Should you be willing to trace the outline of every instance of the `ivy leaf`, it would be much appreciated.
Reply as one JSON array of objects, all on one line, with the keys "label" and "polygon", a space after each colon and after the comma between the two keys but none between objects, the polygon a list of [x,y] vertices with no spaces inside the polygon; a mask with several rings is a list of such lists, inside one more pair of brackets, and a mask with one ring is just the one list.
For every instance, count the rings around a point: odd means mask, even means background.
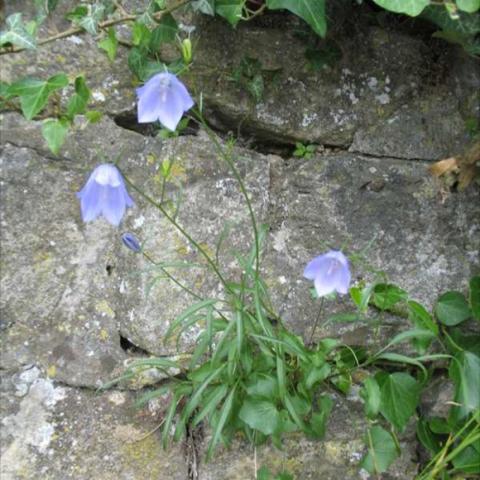
[{"label": "ivy leaf", "polygon": [[367,438],[368,452],[362,461],[361,466],[363,468],[372,474],[385,472],[393,462],[399,455],[395,440],[389,432],[378,426],[374,426],[368,430]]},{"label": "ivy leaf", "polygon": [[149,43],[151,36],[151,32],[148,28],[144,23],[135,22],[132,28],[132,42],[134,46],[145,45]]},{"label": "ivy leaf", "polygon": [[430,0],[374,0],[374,2],[383,8],[390,11],[397,13],[401,13],[406,14],[410,16],[417,16],[430,4]]},{"label": "ivy leaf", "polygon": [[0,46],[4,46],[6,44],[11,44],[21,48],[34,49],[38,46],[36,40],[32,34],[26,27],[22,20],[22,13],[15,13],[6,18],[7,30],[0,33]]},{"label": "ivy leaf", "polygon": [[68,131],[68,122],[64,119],[48,119],[43,123],[42,130],[42,134],[48,145],[51,151],[56,155],[60,152],[59,151],[65,140],[66,135]]},{"label": "ivy leaf", "polygon": [[280,417],[279,412],[274,404],[268,401],[262,399],[248,398],[244,401],[239,413],[239,418],[243,420],[248,425],[253,429],[258,430],[266,435],[269,435],[273,433],[278,429]]},{"label": "ivy leaf", "polygon": [[380,283],[375,285],[372,296],[371,301],[376,307],[382,310],[386,310],[390,309],[399,302],[408,298],[407,292],[397,286],[393,284],[386,284]]},{"label": "ivy leaf", "polygon": [[196,0],[192,2],[192,6],[194,10],[195,11],[199,11],[204,14],[213,16],[215,13],[215,0]]},{"label": "ivy leaf", "polygon": [[472,313],[464,296],[459,292],[451,291],[445,293],[439,297],[435,309],[435,313],[439,321],[443,324],[449,326],[455,326],[470,318]]},{"label": "ivy leaf", "polygon": [[27,78],[15,83],[11,84],[7,91],[11,96],[20,96],[20,103],[23,114],[26,119],[30,120],[44,108],[51,93],[68,85],[68,77],[63,73],[52,76],[46,81],[33,78]]},{"label": "ivy leaf", "polygon": [[91,95],[91,93],[85,82],[84,76],[78,76],[75,80],[75,94],[71,98],[68,103],[67,110],[67,115],[71,121],[75,115],[85,113],[86,108]]},{"label": "ivy leaf", "polygon": [[160,47],[163,43],[168,43],[174,41],[178,30],[178,25],[174,18],[171,14],[163,15],[158,25],[152,32],[149,48],[153,51],[158,51]]},{"label": "ivy leaf", "polygon": [[325,37],[327,29],[325,10],[325,0],[267,0],[267,7],[272,10],[277,9],[286,9],[300,17],[309,24],[312,29],[321,37]]},{"label": "ivy leaf", "polygon": [[234,26],[241,20],[243,7],[244,7],[246,0],[217,0],[215,3],[215,9],[216,13],[226,19],[230,24]]},{"label": "ivy leaf", "polygon": [[97,35],[97,25],[102,19],[105,13],[105,6],[101,4],[96,4],[92,5],[81,5],[75,8],[74,10],[67,14],[67,18],[77,25],[81,27],[89,33],[93,35]]},{"label": "ivy leaf", "polygon": [[55,9],[58,3],[58,0],[33,0],[37,11],[37,21],[40,23]]},{"label": "ivy leaf", "polygon": [[411,375],[401,372],[397,372],[380,378],[381,387],[380,385],[381,396],[380,411],[385,418],[399,431],[402,432],[409,419],[414,413],[419,401],[420,385]]},{"label": "ivy leaf", "polygon": [[459,9],[469,13],[473,13],[480,9],[480,0],[456,0],[456,4]]},{"label": "ivy leaf", "polygon": [[480,276],[476,276],[471,279],[469,284],[470,288],[469,298],[470,300],[470,304],[473,315],[476,319],[480,321]]},{"label": "ivy leaf", "polygon": [[98,43],[99,48],[100,48],[106,52],[109,59],[112,63],[115,59],[118,45],[118,40],[117,40],[114,28],[110,27],[108,30],[108,35]]}]

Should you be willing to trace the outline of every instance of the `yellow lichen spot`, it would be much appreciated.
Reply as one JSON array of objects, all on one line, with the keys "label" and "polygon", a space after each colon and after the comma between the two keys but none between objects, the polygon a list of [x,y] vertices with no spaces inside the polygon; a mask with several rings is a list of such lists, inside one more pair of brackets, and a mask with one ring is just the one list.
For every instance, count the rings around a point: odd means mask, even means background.
[{"label": "yellow lichen spot", "polygon": [[107,315],[108,317],[113,318],[115,317],[115,313],[109,305],[106,300],[102,300],[95,305],[95,310],[99,313],[103,315]]},{"label": "yellow lichen spot", "polygon": [[149,155],[148,153],[146,157],[147,165],[154,165],[156,162],[157,158],[155,154],[151,153]]},{"label": "yellow lichen spot", "polygon": [[59,63],[64,64],[66,62],[66,58],[62,55],[57,55],[56,57],[56,61]]},{"label": "yellow lichen spot", "polygon": [[101,341],[105,341],[109,338],[109,334],[107,330],[103,329],[101,329],[99,335],[99,337]]},{"label": "yellow lichen spot", "polygon": [[36,273],[41,273],[49,270],[53,260],[51,254],[48,252],[42,251],[35,253],[33,260],[33,265]]},{"label": "yellow lichen spot", "polygon": [[206,243],[204,242],[200,243],[199,242],[200,247],[207,253],[209,257],[214,258],[215,254],[214,250]]},{"label": "yellow lichen spot", "polygon": [[175,180],[182,181],[182,182],[186,180],[186,170],[184,166],[182,165],[177,161],[172,164],[172,165],[170,169],[170,178],[172,181]]},{"label": "yellow lichen spot", "polygon": [[52,365],[48,367],[46,372],[48,377],[50,378],[54,378],[56,376],[57,370],[55,365]]},{"label": "yellow lichen spot", "polygon": [[139,429],[126,426],[122,426],[117,428],[115,432],[122,442],[123,446],[123,455],[122,462],[125,466],[134,467],[142,471],[148,470],[152,478],[159,478],[163,453],[162,448],[155,435],[149,435],[145,436],[145,432],[140,431]]}]

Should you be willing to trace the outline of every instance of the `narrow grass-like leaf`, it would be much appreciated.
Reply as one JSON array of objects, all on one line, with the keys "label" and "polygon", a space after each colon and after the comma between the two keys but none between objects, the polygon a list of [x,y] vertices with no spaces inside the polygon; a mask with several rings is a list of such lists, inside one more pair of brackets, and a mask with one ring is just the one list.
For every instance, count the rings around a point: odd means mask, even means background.
[{"label": "narrow grass-like leaf", "polygon": [[164,338],[164,342],[166,343],[174,331],[186,320],[193,314],[209,306],[215,305],[215,304],[219,300],[215,299],[205,299],[200,302],[196,303],[187,309],[179,316],[173,321],[166,333]]},{"label": "narrow grass-like leaf", "polygon": [[211,459],[213,452],[219,441],[221,437],[222,431],[227,421],[231,411],[233,404],[234,397],[238,386],[235,385],[230,392],[225,401],[220,412],[219,418],[214,430],[213,435],[208,448],[207,453],[207,460]]},{"label": "narrow grass-like leaf", "polygon": [[390,353],[386,352],[379,355],[375,356],[375,360],[385,360],[393,362],[413,365],[417,367],[422,371],[424,380],[428,378],[428,373],[424,365],[418,360],[401,354],[395,353]]},{"label": "narrow grass-like leaf", "polygon": [[134,406],[136,408],[140,408],[151,400],[163,395],[169,391],[170,389],[171,391],[171,385],[164,385],[164,386],[144,394],[135,401]]},{"label": "narrow grass-like leaf", "polygon": [[224,369],[226,365],[222,365],[222,366],[211,373],[201,384],[193,393],[187,402],[183,410],[181,415],[180,420],[175,431],[174,438],[177,442],[181,436],[184,430],[184,428],[190,417],[194,411],[200,404],[202,400],[203,393],[213,380],[219,376]]},{"label": "narrow grass-like leaf", "polygon": [[202,407],[195,416],[192,422],[192,426],[195,427],[205,418],[211,415],[217,407],[228,392],[228,387],[226,384],[222,384],[215,387],[213,387],[210,393],[205,399]]}]

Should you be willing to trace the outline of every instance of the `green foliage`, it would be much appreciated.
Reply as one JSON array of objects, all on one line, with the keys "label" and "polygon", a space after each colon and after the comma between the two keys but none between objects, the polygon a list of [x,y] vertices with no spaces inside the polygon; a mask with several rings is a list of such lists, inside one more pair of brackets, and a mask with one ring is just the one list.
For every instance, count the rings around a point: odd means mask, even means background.
[{"label": "green foliage", "polygon": [[406,14],[412,16],[417,16],[430,4],[430,0],[374,0],[374,2],[383,8],[390,11],[397,13],[401,13]]},{"label": "green foliage", "polygon": [[294,477],[289,473],[286,471],[281,472],[277,474],[276,475],[271,472],[270,469],[265,466],[262,466],[257,472],[256,480],[293,480]]},{"label": "green foliage", "polygon": [[96,35],[98,32],[98,23],[105,17],[106,9],[104,5],[100,3],[96,3],[94,4],[82,4],[78,6],[73,10],[67,14],[67,18],[72,21],[73,24],[79,26],[92,35]]},{"label": "green foliage", "polygon": [[385,472],[393,462],[400,454],[397,443],[391,433],[388,432],[380,426],[373,426],[368,431],[366,441],[368,448],[368,452],[364,459],[362,460],[361,467],[373,474],[377,474]]},{"label": "green foliage", "polygon": [[454,383],[455,387],[455,395],[454,399],[457,404],[452,410],[452,419],[457,421],[462,419],[472,412],[480,409],[480,391],[479,387],[480,369],[480,358],[472,352],[466,351],[461,351],[455,355],[454,359],[451,363],[449,371],[450,377]]},{"label": "green foliage", "polygon": [[178,30],[177,24],[175,20],[171,14],[163,15],[157,26],[152,30],[150,40],[149,47],[152,52],[158,51],[160,47],[163,43],[169,43],[174,41]]},{"label": "green foliage", "polygon": [[447,8],[431,5],[423,11],[421,17],[437,25],[441,30],[435,33],[433,37],[441,38],[452,43],[459,44],[469,53],[473,55],[480,55],[480,42],[478,38],[478,33],[480,33],[480,15],[477,13],[473,14],[469,14],[463,11],[457,11],[453,16]]},{"label": "green foliage", "polygon": [[370,302],[375,306],[381,310],[390,310],[397,304],[402,301],[406,300],[408,296],[407,292],[395,285],[389,284],[384,284],[380,283],[375,285],[372,294]]},{"label": "green foliage", "polygon": [[215,0],[215,13],[226,19],[230,24],[234,26],[241,20],[242,16],[242,12],[246,2],[246,0]]},{"label": "green foliage", "polygon": [[389,375],[379,375],[377,379],[380,385],[381,399],[379,411],[395,428],[399,432],[403,431],[408,421],[414,413],[419,401],[420,385],[411,375],[401,372],[397,372]]},{"label": "green foliage", "polygon": [[110,61],[113,62],[115,59],[118,45],[118,41],[116,37],[115,31],[113,27],[110,27],[106,37],[100,41],[98,43],[99,48],[105,51]]},{"label": "green foliage", "polygon": [[317,147],[316,145],[312,144],[306,144],[306,145],[300,142],[296,142],[296,147],[293,153],[294,156],[300,158],[311,159],[313,156]]},{"label": "green foliage", "polygon": [[236,67],[232,73],[232,78],[235,83],[241,87],[247,90],[247,91],[255,102],[258,103],[262,100],[264,89],[264,72],[261,62],[257,59],[246,56],[242,58],[240,64]]},{"label": "green foliage", "polygon": [[19,99],[20,107],[25,118],[31,120],[43,111],[52,97],[55,99],[54,108],[57,118],[50,118],[45,120],[42,127],[42,134],[52,152],[57,156],[66,138],[68,131],[72,126],[76,115],[85,114],[88,122],[93,123],[100,119],[102,113],[94,111],[87,112],[87,107],[91,94],[83,76],[78,76],[74,81],[74,92],[68,101],[64,111],[60,109],[58,92],[69,85],[69,79],[63,72],[44,80],[28,77],[14,83],[1,85],[0,96],[6,101],[12,102],[13,99]]},{"label": "green foliage", "polygon": [[192,5],[193,9],[207,15],[211,15],[211,16],[215,15],[215,0],[193,0]]},{"label": "green foliage", "polygon": [[42,134],[47,142],[48,146],[52,152],[56,155],[60,152],[59,151],[65,140],[66,135],[68,131],[69,125],[67,121],[63,119],[48,119],[43,123],[42,130]]},{"label": "green foliage", "polygon": [[471,317],[472,313],[465,297],[459,292],[450,291],[443,294],[438,300],[435,309],[435,313],[440,323],[449,326],[454,326],[463,322]]},{"label": "green foliage", "polygon": [[37,45],[35,35],[36,23],[31,21],[28,25],[23,22],[21,13],[15,13],[6,18],[6,22],[7,30],[0,32],[0,47],[7,45],[12,45],[28,49],[35,49]]},{"label": "green foliage", "polygon": [[58,90],[68,86],[68,79],[66,75],[62,73],[53,76],[45,81],[33,78],[26,78],[20,81],[11,84],[7,92],[11,96],[19,96],[21,108],[25,118],[30,120],[36,115],[43,110],[46,105],[51,94]]},{"label": "green foliage", "polygon": [[469,295],[470,304],[473,316],[476,320],[480,321],[480,276],[476,276],[471,279],[470,284],[470,297]]},{"label": "green foliage", "polygon": [[287,9],[301,18],[306,21],[315,32],[322,37],[325,37],[327,29],[325,10],[325,0],[267,0],[267,5],[269,9]]}]

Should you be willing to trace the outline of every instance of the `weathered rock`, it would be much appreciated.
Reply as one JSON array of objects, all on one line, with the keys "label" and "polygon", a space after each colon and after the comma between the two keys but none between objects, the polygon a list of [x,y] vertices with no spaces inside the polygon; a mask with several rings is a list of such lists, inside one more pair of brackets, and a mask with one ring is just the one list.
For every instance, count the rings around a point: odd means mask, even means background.
[{"label": "weathered rock", "polygon": [[[349,401],[337,396],[329,421],[325,438],[320,441],[307,440],[303,435],[291,434],[284,437],[281,451],[270,445],[259,446],[255,451],[253,447],[236,440],[229,450],[219,450],[211,463],[202,464],[199,470],[199,480],[218,480],[226,478],[230,480],[252,480],[256,478],[255,471],[265,465],[274,475],[286,470],[296,479],[302,480],[317,479],[336,480],[340,479],[351,480],[371,478],[367,472],[359,469],[359,464],[366,451],[364,439],[367,429],[367,423],[362,417],[362,407],[360,403]],[[402,455],[392,466],[388,473],[388,479],[407,480],[414,478],[416,472],[414,432],[409,427],[401,440]],[[205,454],[207,442],[211,439],[205,438],[203,454]]]},{"label": "weathered rock", "polygon": [[5,480],[29,479],[62,480],[68,479],[87,480],[96,478],[128,480],[186,480],[187,468],[181,447],[175,446],[163,451],[158,433],[151,433],[158,425],[161,420],[155,410],[137,410],[132,406],[135,399],[131,393],[115,391],[99,394],[88,390],[57,386],[34,365],[16,373],[2,371],[0,395],[1,399],[1,453],[0,476]]},{"label": "weathered rock", "polygon": [[[362,26],[362,21],[356,22],[355,32],[346,31],[336,39],[342,47],[343,57],[333,67],[314,72],[307,70],[305,56],[306,44],[295,35],[293,28],[263,28],[252,25],[241,25],[233,32],[219,21],[213,20],[200,28],[200,37],[191,83],[204,92],[213,119],[261,140],[274,143],[302,141],[348,147],[353,142],[352,149],[361,153],[405,158],[434,159],[458,150],[466,140],[465,118],[479,116],[479,105],[476,93],[480,87],[480,77],[474,61],[465,62],[462,73],[450,67],[452,57],[465,57],[461,51],[444,46],[439,65],[433,70],[434,54],[421,39],[397,32]],[[231,80],[232,73],[240,64],[243,57],[255,58],[261,62],[265,70],[276,71],[275,80],[266,81],[263,101],[257,104]],[[458,100],[472,97],[468,107],[462,110]],[[444,84],[463,84],[462,94]],[[438,70],[443,68],[442,79],[435,80]]]},{"label": "weathered rock", "polygon": [[[292,160],[286,168],[281,161],[272,170],[272,207],[269,221],[273,228],[269,245],[270,251],[264,265],[278,309],[288,324],[304,334],[310,330],[317,315],[318,303],[311,300],[308,289],[311,283],[301,278],[304,266],[311,259],[329,248],[342,248],[347,251],[362,253],[368,269],[362,268],[361,264],[353,265],[353,273],[357,280],[374,277],[368,266],[379,273],[384,271],[390,280],[406,289],[412,297],[431,307],[438,295],[449,289],[461,290],[467,287],[469,277],[480,272],[480,211],[479,192],[477,186],[461,194],[444,191],[439,183],[428,174],[425,163],[417,162],[406,163],[400,160],[367,158],[349,153],[321,155],[307,161]],[[366,343],[373,329],[364,325],[353,324],[320,329],[320,335],[342,334],[344,341]],[[399,328],[399,319],[385,317],[384,322],[384,338],[390,338],[393,332]],[[334,311],[351,311],[351,307],[342,306],[336,302],[325,302],[323,321]]]},{"label": "weathered rock", "polygon": [[[60,72],[66,72],[72,79],[79,75],[84,75],[87,83],[92,92],[90,107],[109,114],[116,114],[135,108],[135,93],[133,83],[133,78],[128,69],[127,64],[128,49],[119,44],[116,58],[114,62],[110,62],[105,53],[99,49],[94,38],[88,34],[79,34],[67,37],[40,47],[36,50],[28,50],[15,54],[2,56],[1,80],[5,82],[11,82],[26,76],[45,79]],[[73,9],[78,2],[60,2],[55,12],[41,28],[39,38],[46,38],[54,32],[59,32],[70,28],[70,23],[64,16]],[[7,4],[7,15],[19,11],[23,12],[26,19],[33,18],[35,10],[32,2],[19,1],[14,4]]]},{"label": "weathered rock", "polygon": [[[159,173],[160,164],[165,158],[173,163],[169,196],[174,200],[181,195],[177,221],[213,256],[226,218],[231,228],[218,265],[227,271],[226,278],[239,269],[233,266],[233,249],[244,254],[250,248],[251,236],[248,213],[233,179],[224,162],[217,160],[217,152],[205,137],[183,137],[167,142],[142,136],[118,127],[106,118],[98,127],[103,132],[100,138],[96,127],[80,130],[67,141],[61,161],[43,157],[39,123],[28,124],[16,114],[3,116],[2,141],[16,143],[4,145],[2,156],[5,206],[2,213],[2,238],[3,256],[2,301],[7,329],[3,337],[4,353],[2,360],[8,367],[40,360],[46,368],[56,367],[57,378],[75,385],[96,385],[118,372],[126,356],[121,347],[121,336],[139,348],[158,355],[172,355],[178,353],[174,341],[164,346],[163,340],[170,323],[196,299],[166,280],[158,281],[162,271],[123,247],[120,240],[120,232],[102,220],[84,226],[80,220],[78,201],[75,197],[93,166],[102,161],[96,153],[101,151],[104,158],[113,159],[121,152],[120,165],[133,182],[157,200],[161,197],[162,178]],[[169,269],[189,288],[207,298],[220,295],[218,279],[207,273],[204,260],[155,208],[136,194],[137,207],[131,210],[124,228],[133,231],[145,244],[146,250],[156,262],[183,262],[179,268]],[[237,168],[247,185],[258,220],[264,219],[268,203],[268,158],[252,152],[235,150]],[[199,329],[193,329],[180,343],[180,352],[191,351]],[[31,329],[36,330],[36,338],[30,339]],[[181,266],[187,261],[194,265]]]},{"label": "weathered rock", "polygon": [[[353,9],[354,20],[334,32],[336,44],[341,45],[342,57],[333,65],[318,71],[308,69],[304,51],[312,45],[295,33],[303,24],[296,17],[271,13],[260,23],[242,23],[234,30],[221,19],[213,19],[181,9],[174,13],[180,21],[196,27],[197,38],[194,64],[184,78],[195,93],[202,92],[208,116],[219,128],[230,129],[263,142],[288,145],[298,141],[348,147],[354,152],[392,157],[429,160],[449,156],[461,150],[468,137],[466,121],[480,117],[480,106],[477,93],[480,87],[480,73],[474,59],[469,58],[461,50],[446,43],[428,44],[424,35],[413,36],[402,32],[371,27],[366,18]],[[92,107],[111,115],[125,116],[133,112],[135,104],[133,78],[126,65],[128,50],[120,44],[116,61],[112,65],[89,35],[78,35],[42,46],[38,51],[3,56],[2,80],[9,81],[24,75],[49,76],[63,70],[73,76],[84,72],[93,93]],[[258,60],[265,72],[265,89],[263,99],[258,104],[232,78],[245,56]],[[49,22],[60,30],[68,25],[62,16],[74,3],[65,2]],[[178,51],[170,46],[163,50],[164,59],[178,58]],[[118,26],[120,38],[128,38],[128,30]],[[140,1],[131,6],[132,10],[143,5]]]}]

